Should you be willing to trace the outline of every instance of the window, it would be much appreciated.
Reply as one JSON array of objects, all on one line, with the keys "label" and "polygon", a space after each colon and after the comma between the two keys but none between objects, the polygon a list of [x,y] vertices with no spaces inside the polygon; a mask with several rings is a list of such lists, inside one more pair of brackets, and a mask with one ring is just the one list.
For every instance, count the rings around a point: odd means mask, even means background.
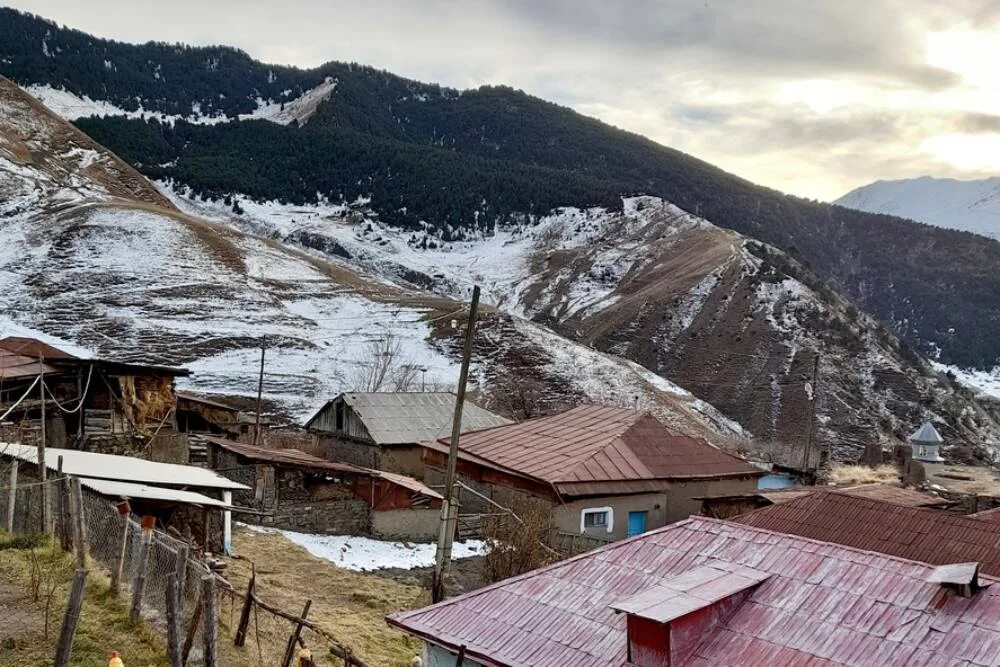
[{"label": "window", "polygon": [[588,508],[581,511],[580,533],[603,531],[609,533],[613,532],[614,514],[612,507],[597,507],[593,508]]},{"label": "window", "polygon": [[344,429],[344,403],[337,403],[335,407],[335,430],[340,431]]}]

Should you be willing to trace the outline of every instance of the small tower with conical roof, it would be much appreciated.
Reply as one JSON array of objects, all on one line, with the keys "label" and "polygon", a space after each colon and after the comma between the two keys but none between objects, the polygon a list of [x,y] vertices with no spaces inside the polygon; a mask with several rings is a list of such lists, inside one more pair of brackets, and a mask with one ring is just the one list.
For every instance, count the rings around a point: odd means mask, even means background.
[{"label": "small tower with conical roof", "polygon": [[918,430],[909,437],[912,449],[912,459],[925,462],[943,462],[944,460],[939,451],[943,441],[940,435],[934,426],[928,421],[923,424]]}]

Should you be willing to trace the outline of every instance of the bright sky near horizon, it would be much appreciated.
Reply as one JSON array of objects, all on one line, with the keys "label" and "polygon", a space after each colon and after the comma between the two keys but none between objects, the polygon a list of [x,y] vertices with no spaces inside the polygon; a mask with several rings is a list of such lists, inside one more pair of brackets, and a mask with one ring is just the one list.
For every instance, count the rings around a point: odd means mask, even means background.
[{"label": "bright sky near horizon", "polygon": [[412,78],[466,89],[487,83],[510,85],[692,154],[753,181],[794,194],[827,200],[872,181],[925,175],[976,178],[1000,174],[1000,0],[604,0],[508,0],[392,2],[233,0],[152,2],[141,0],[13,0],[10,5],[102,37],[132,42],[155,41],[236,45],[262,61],[310,67],[329,60],[356,61]]}]

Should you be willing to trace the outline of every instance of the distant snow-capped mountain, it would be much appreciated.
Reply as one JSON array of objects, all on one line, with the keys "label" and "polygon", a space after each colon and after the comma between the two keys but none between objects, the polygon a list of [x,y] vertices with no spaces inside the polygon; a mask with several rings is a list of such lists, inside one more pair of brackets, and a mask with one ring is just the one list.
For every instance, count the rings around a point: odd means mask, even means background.
[{"label": "distant snow-capped mountain", "polygon": [[962,180],[924,176],[919,178],[887,181],[878,181],[851,191],[834,202],[846,207],[873,213],[883,213],[914,220],[945,228],[968,231],[1000,240],[1000,177],[966,181]]}]

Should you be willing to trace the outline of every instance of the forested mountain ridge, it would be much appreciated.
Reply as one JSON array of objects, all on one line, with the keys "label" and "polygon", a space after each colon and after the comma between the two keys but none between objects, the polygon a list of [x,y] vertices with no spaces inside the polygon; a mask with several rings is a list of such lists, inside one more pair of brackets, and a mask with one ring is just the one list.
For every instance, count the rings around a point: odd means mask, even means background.
[{"label": "forested mountain ridge", "polygon": [[618,208],[621,194],[657,195],[708,220],[786,250],[921,351],[953,364],[990,367],[1000,358],[1000,339],[993,335],[1000,321],[1000,243],[967,234],[791,197],[751,183],[690,156],[512,89],[493,86],[461,92],[411,81],[369,68],[333,63],[308,71],[256,63],[242,52],[222,47],[202,49],[156,44],[134,46],[101,40],[8,10],[0,12],[0,71],[22,84],[48,85],[125,107],[131,98],[144,108],[179,114],[247,113],[264,102],[291,99],[332,76],[337,87],[305,125],[283,127],[257,120],[206,125],[121,118],[80,119],[78,126],[149,175],[182,182],[205,196],[222,197],[230,193],[302,203],[321,195],[335,201],[365,200],[384,221],[413,229],[428,227],[447,239],[544,214],[559,206]]}]

